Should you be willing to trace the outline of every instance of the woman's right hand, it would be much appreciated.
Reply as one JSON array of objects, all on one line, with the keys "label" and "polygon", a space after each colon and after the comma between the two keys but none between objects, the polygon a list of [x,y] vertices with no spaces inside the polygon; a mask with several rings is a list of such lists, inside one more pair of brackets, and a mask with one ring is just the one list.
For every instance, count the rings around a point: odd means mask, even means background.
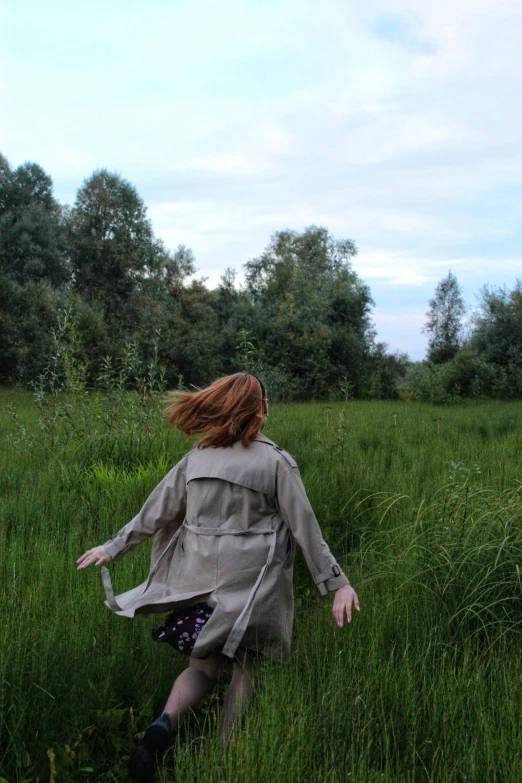
[{"label": "woman's right hand", "polygon": [[77,570],[83,569],[93,564],[97,566],[101,565],[101,564],[110,562],[112,558],[102,545],[89,550],[88,550],[76,561],[77,565]]},{"label": "woman's right hand", "polygon": [[343,626],[345,612],[348,621],[350,624],[352,617],[352,604],[355,606],[356,610],[360,611],[360,607],[358,597],[354,590],[349,584],[336,590],[332,611],[339,627]]}]

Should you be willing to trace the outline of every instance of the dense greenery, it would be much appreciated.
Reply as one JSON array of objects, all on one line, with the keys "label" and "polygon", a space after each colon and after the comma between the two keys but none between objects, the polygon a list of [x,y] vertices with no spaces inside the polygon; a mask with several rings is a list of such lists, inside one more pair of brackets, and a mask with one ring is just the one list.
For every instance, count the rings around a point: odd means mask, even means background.
[{"label": "dense greenery", "polygon": [[[300,557],[296,569],[296,623],[292,656],[283,663],[263,663],[255,700],[231,747],[220,759],[217,738],[220,699],[226,683],[192,715],[167,762],[163,781],[296,781],[384,783],[456,781],[519,781],[522,773],[518,744],[522,713],[520,636],[522,561],[520,469],[522,450],[522,404],[478,401],[442,409],[417,402],[352,402],[272,406],[268,435],[295,454],[324,533],[358,591],[362,606],[352,625],[338,630],[331,614],[331,598],[320,599]],[[134,515],[152,488],[191,444],[166,426],[159,412],[162,375],[128,354],[124,365],[103,370],[106,393],[84,393],[80,369],[67,358],[69,393],[2,391],[0,570],[0,775],[10,782],[95,783],[125,781],[125,759],[153,715],[157,714],[171,682],[186,661],[149,640],[155,617],[127,621],[113,616],[105,607],[98,571],[76,572],[74,562],[86,547],[100,543]],[[117,591],[137,585],[147,571],[149,547],[146,543],[113,567]],[[134,391],[124,391],[125,379],[133,371],[137,381]]]},{"label": "dense greenery", "polygon": [[456,277],[451,273],[438,284],[434,297],[430,302],[426,328],[430,338],[426,362],[410,365],[402,396],[437,403],[450,403],[466,398],[487,398],[520,399],[522,395],[522,281],[517,281],[512,290],[485,286],[480,293],[478,306],[471,315],[466,335],[463,320],[465,307]]},{"label": "dense greenery", "polygon": [[[369,315],[373,303],[369,289],[358,277],[349,263],[357,251],[353,241],[335,241],[324,228],[310,227],[301,234],[290,231],[276,232],[263,255],[246,263],[246,284],[240,290],[234,283],[234,270],[227,270],[216,290],[209,290],[202,281],[191,279],[195,271],[193,253],[182,245],[172,253],[154,235],[144,204],[133,185],[118,175],[101,169],[84,181],[71,208],[61,207],[53,197],[51,179],[37,164],[25,164],[12,171],[6,158],[0,158],[0,382],[30,384],[49,367],[53,356],[53,332],[65,312],[74,322],[77,358],[85,362],[88,384],[97,385],[101,369],[100,356],[121,357],[132,343],[146,361],[153,356],[166,367],[166,380],[171,384],[201,384],[241,367],[258,371],[270,385],[272,398],[329,398],[346,394],[397,397],[397,382],[405,372],[405,357],[388,355],[385,344],[377,344]],[[248,355],[237,346],[249,344]]]},{"label": "dense greenery", "polygon": [[245,284],[238,288],[233,269],[226,270],[217,289],[209,290],[203,281],[194,279],[195,258],[184,244],[170,252],[154,234],[145,205],[133,185],[118,175],[101,169],[84,181],[71,208],[62,206],[54,198],[51,178],[34,162],[13,169],[0,154],[0,382],[31,386],[63,371],[56,360],[56,350],[73,350],[74,358],[85,366],[85,384],[99,387],[104,377],[104,362],[116,363],[131,352],[143,360],[164,366],[167,385],[200,385],[241,368],[254,371],[264,378],[272,398],[282,401],[361,398],[406,398],[446,404],[466,397],[514,399],[522,397],[522,282],[512,289],[483,287],[478,304],[465,325],[466,308],[456,276],[450,272],[437,286],[427,314],[428,351],[425,362],[411,363],[404,353],[389,354],[385,343],[378,343],[371,318],[372,300],[370,289],[356,274],[351,263],[358,250],[352,240],[335,240],[325,228],[310,226],[303,233],[287,230],[276,232],[261,255],[244,263]]}]

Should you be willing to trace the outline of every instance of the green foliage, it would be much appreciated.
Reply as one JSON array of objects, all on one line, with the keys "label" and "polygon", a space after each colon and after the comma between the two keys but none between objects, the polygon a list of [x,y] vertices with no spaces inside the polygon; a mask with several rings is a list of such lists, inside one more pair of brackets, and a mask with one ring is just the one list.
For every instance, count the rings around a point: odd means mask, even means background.
[{"label": "green foliage", "polygon": [[497,397],[503,399],[518,398],[522,397],[522,370],[512,366],[502,367],[489,362],[480,354],[469,348],[464,348],[456,354],[452,360],[440,365],[417,364],[410,368],[402,390],[412,399],[441,404],[453,403],[468,398],[482,399],[489,397]]},{"label": "green foliage", "polygon": [[73,452],[76,460],[90,459],[89,455],[101,440],[106,459],[117,444],[117,459],[132,463],[135,455],[141,451],[143,459],[154,444],[157,433],[158,411],[163,403],[166,386],[165,371],[158,358],[159,332],[155,336],[151,357],[145,361],[134,343],[126,343],[120,357],[105,356],[101,361],[97,381],[104,393],[91,392],[87,387],[88,365],[82,355],[75,314],[73,308],[58,312],[57,327],[52,329],[52,348],[50,360],[32,384],[39,421],[39,435],[29,434],[26,428],[19,420],[16,410],[11,407],[9,412],[15,431],[9,434],[10,443],[20,450],[30,449],[47,450],[55,457],[64,458]]},{"label": "green foliage", "polygon": [[201,281],[192,281],[190,285],[183,286],[175,298],[171,297],[166,307],[163,334],[163,344],[160,348],[160,357],[166,368],[168,382],[173,385],[181,374],[187,387],[204,385],[223,373],[223,359],[221,353],[221,342],[217,316],[212,306],[212,295]]},{"label": "green foliage", "polygon": [[[475,351],[487,362],[505,370],[506,375],[517,376],[522,369],[522,281],[518,281],[510,292],[505,288],[493,288],[486,286],[482,289],[479,302],[479,309],[475,314],[473,320],[474,329],[471,337],[471,344]],[[513,387],[520,393],[519,381],[514,380]]]},{"label": "green foliage", "polygon": [[0,382],[19,382],[27,385],[42,371],[49,360],[52,352],[52,328],[56,321],[57,309],[63,300],[62,294],[45,282],[28,281],[24,285],[20,285],[6,275],[0,274],[0,353],[2,361],[0,363]]},{"label": "green foliage", "polygon": [[53,196],[51,178],[36,163],[25,163],[13,171],[5,158],[0,155],[0,273],[19,283],[45,281],[56,287],[68,280],[69,272],[66,260],[65,213]]},{"label": "green foliage", "polygon": [[326,229],[311,226],[301,234],[291,231],[276,232],[262,256],[246,263],[246,286],[255,308],[254,332],[260,345],[258,361],[265,367],[277,368],[295,388],[297,396],[328,399],[341,378],[346,377],[353,385],[355,394],[359,395],[367,391],[370,359],[373,345],[374,333],[369,316],[372,303],[369,289],[358,277],[349,264],[356,251],[355,244],[349,240],[334,240]]},{"label": "green foliage", "polygon": [[254,344],[251,339],[251,333],[247,330],[243,329],[238,332],[238,344],[236,347],[236,362],[240,369],[246,372],[250,372],[252,370],[255,358],[256,349]]},{"label": "green foliage", "polygon": [[409,360],[407,354],[399,352],[388,354],[386,343],[377,343],[372,350],[369,359],[369,385],[367,396],[374,399],[397,399],[399,395],[399,385],[403,383],[407,375]]},{"label": "green foliage", "polygon": [[70,219],[71,264],[75,288],[87,301],[101,302],[107,315],[117,315],[137,284],[156,268],[161,248],[155,244],[150,221],[146,216],[146,208],[133,185],[119,176],[104,169],[95,172],[79,189]]},{"label": "green foliage", "polygon": [[427,358],[430,362],[437,364],[445,363],[453,358],[461,346],[462,324],[462,319],[466,311],[465,305],[462,296],[462,290],[458,283],[456,276],[450,271],[447,276],[438,283],[434,298],[429,301],[430,309],[427,315],[427,322],[424,329],[429,335]]},{"label": "green foliage", "polygon": [[403,396],[436,403],[450,403],[466,398],[496,397],[506,399],[516,399],[522,397],[522,287],[519,280],[510,292],[505,287],[496,289],[485,286],[481,292],[478,310],[472,315],[470,334],[466,344],[461,346],[460,336],[461,332],[460,319],[465,312],[456,278],[450,273],[438,286],[435,299],[430,302],[432,306],[426,330],[431,334],[428,352],[429,364],[410,365],[402,391]]}]

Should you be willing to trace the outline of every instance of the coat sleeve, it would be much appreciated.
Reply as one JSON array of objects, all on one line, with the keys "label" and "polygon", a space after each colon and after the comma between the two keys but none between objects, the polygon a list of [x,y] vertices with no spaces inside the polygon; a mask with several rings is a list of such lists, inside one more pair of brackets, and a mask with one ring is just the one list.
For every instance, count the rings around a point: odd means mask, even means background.
[{"label": "coat sleeve", "polygon": [[297,467],[291,467],[278,474],[276,495],[279,510],[284,521],[288,526],[302,550],[308,567],[317,585],[319,591],[322,595],[326,595],[328,591],[334,591],[350,583],[336,561],[322,536],[320,528],[309,501]]},{"label": "coat sleeve", "polygon": [[163,525],[168,524],[172,527],[173,532],[182,524],[185,517],[187,492],[186,487],[186,462],[186,455],[165,477],[152,492],[139,512],[132,520],[102,545],[111,556],[112,560],[118,560],[153,534]]}]

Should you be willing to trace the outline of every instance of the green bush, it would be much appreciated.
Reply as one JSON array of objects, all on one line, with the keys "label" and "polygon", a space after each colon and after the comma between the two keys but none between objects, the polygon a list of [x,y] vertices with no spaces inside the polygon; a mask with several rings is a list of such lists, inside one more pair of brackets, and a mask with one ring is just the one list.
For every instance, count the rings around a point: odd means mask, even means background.
[{"label": "green bush", "polygon": [[442,364],[419,363],[411,367],[402,389],[403,394],[407,393],[412,399],[439,404],[454,403],[464,398],[475,399],[482,399],[490,397],[504,399],[514,399],[522,397],[522,370],[512,365],[505,367],[497,366],[488,362],[483,357],[466,348],[459,351],[452,360]]}]

